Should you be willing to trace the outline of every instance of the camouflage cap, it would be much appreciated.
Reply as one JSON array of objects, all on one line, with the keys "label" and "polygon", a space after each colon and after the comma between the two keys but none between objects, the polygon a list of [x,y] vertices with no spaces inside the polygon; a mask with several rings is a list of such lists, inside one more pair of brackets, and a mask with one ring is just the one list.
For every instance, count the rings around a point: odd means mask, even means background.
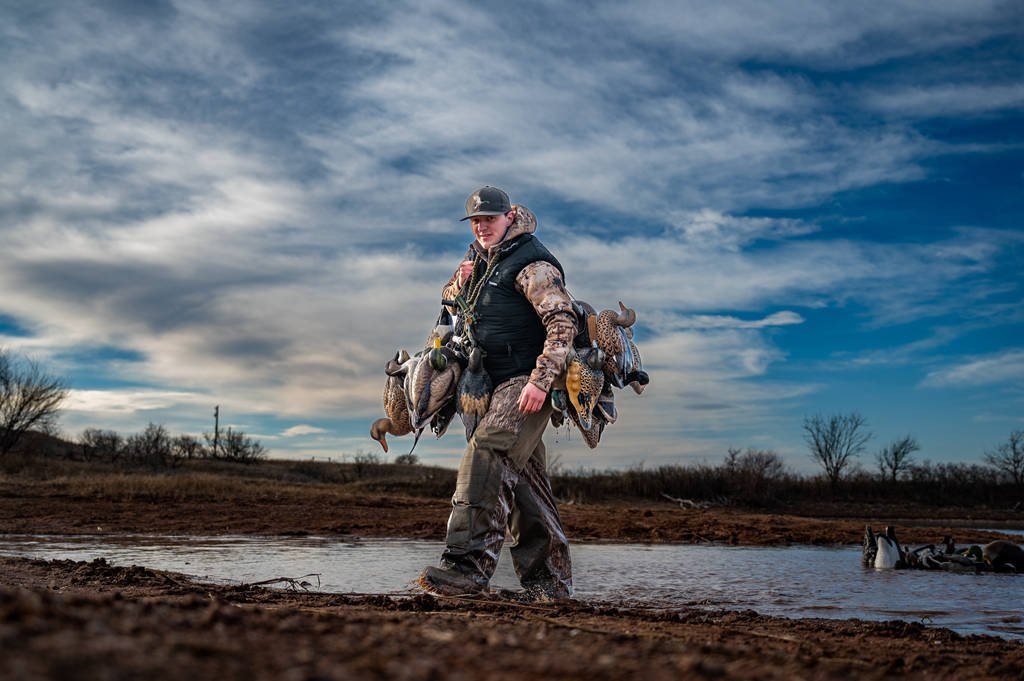
[{"label": "camouflage cap", "polygon": [[501,189],[491,186],[484,186],[474,192],[466,201],[466,216],[459,221],[466,220],[476,216],[499,215],[505,214],[512,210],[511,202],[507,194]]}]

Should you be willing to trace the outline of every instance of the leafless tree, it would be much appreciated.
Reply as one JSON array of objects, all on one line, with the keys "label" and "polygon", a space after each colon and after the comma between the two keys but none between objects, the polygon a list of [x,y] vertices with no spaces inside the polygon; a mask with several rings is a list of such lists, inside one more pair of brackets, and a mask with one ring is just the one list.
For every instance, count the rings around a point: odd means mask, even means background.
[{"label": "leafless tree", "polygon": [[747,503],[767,503],[774,495],[777,482],[785,476],[785,466],[780,456],[775,451],[758,449],[751,447],[744,451],[735,447],[729,447],[723,466],[731,492]]},{"label": "leafless tree", "polygon": [[921,449],[915,438],[910,435],[906,435],[885,447],[875,456],[882,477],[894,482],[898,479],[899,475],[908,471],[912,463],[912,453]]},{"label": "leafless tree", "polygon": [[183,434],[174,438],[172,442],[172,449],[175,457],[183,459],[188,459],[199,458],[203,452],[203,447],[199,440],[195,436],[187,434]]},{"label": "leafless tree", "polygon": [[834,490],[837,486],[845,471],[862,452],[872,434],[866,431],[867,420],[859,413],[853,412],[849,414],[835,414],[826,419],[821,415],[805,418],[803,426],[804,438],[808,445],[811,458],[822,467]]},{"label": "leafless tree", "polygon": [[86,428],[78,440],[82,450],[83,459],[87,461],[97,460],[102,461],[116,462],[124,454],[124,440],[116,431],[91,428]]},{"label": "leafless tree", "polygon": [[244,463],[254,463],[266,458],[266,448],[256,440],[250,437],[240,430],[233,430],[229,428],[220,435],[220,450],[222,457],[228,461],[238,461]]},{"label": "leafless tree", "polygon": [[163,425],[149,423],[143,432],[129,436],[125,442],[125,449],[127,458],[134,463],[146,465],[156,468],[163,468],[172,462],[173,454],[171,437]]},{"label": "leafless tree", "polygon": [[0,456],[9,453],[28,430],[48,431],[55,428],[59,408],[67,396],[68,390],[65,382],[44,372],[38,363],[29,359],[17,359],[5,349],[0,349]]},{"label": "leafless tree", "polygon": [[991,466],[1012,479],[1016,486],[1024,489],[1024,429],[1011,432],[1008,440],[998,446],[995,450],[985,453],[984,460]]}]

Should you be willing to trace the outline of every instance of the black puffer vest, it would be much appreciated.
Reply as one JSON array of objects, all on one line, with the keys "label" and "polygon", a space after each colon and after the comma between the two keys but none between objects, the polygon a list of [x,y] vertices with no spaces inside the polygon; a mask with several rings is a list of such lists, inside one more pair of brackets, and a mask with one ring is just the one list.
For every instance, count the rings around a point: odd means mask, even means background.
[{"label": "black puffer vest", "polygon": [[[524,234],[502,244],[496,256],[499,260],[488,280],[484,283],[475,308],[474,337],[485,352],[484,365],[495,386],[515,376],[530,374],[542,350],[546,335],[546,329],[530,301],[516,289],[515,282],[517,276],[526,265],[538,261],[546,261],[557,267],[564,277],[564,270],[555,257],[531,234]],[[482,276],[486,265],[478,261],[475,276]]]}]

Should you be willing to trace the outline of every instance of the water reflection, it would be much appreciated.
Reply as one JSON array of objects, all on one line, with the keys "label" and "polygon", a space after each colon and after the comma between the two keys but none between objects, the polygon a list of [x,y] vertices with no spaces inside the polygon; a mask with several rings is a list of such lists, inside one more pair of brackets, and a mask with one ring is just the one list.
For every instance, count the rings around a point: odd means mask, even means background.
[{"label": "water reflection", "polygon": [[[921,571],[875,571],[861,568],[859,547],[793,547],[777,548],[674,545],[576,544],[572,547],[577,598],[662,607],[697,606],[751,610],[775,616],[911,620],[947,627],[963,633],[986,633],[1024,639],[1024,619],[1019,607],[1023,576],[990,573],[974,575]],[[350,542],[321,538],[102,536],[1,536],[0,554],[90,560],[101,557],[116,565],[136,564],[188,574],[202,580],[225,583],[251,582],[319,573],[322,591],[345,593],[395,593],[411,591],[411,582],[424,565],[435,563],[442,547],[437,541],[365,540]],[[492,585],[503,588],[518,588],[506,547]]]}]

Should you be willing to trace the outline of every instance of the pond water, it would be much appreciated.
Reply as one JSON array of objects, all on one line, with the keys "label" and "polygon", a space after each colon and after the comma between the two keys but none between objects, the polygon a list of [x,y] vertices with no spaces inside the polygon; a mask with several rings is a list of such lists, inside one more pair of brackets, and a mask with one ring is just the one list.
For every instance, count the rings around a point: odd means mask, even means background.
[{"label": "pond water", "polygon": [[[685,606],[724,609],[751,609],[763,614],[790,617],[858,618],[874,620],[897,619],[947,627],[965,634],[983,633],[1024,640],[1024,611],[1021,607],[1024,576],[987,573],[976,575],[939,572],[862,569],[859,547],[780,547],[776,548],[690,545],[576,544],[572,546],[576,597],[587,600],[669,608]],[[0,536],[0,554],[53,559],[91,560],[102,557],[114,565],[137,565],[184,573],[206,582],[247,583],[319,573],[319,591],[342,593],[412,593],[412,581],[424,565],[435,564],[443,547],[439,542],[395,540],[341,541],[335,538],[223,536],[211,537],[121,536]],[[518,589],[506,547],[491,586]]]}]

